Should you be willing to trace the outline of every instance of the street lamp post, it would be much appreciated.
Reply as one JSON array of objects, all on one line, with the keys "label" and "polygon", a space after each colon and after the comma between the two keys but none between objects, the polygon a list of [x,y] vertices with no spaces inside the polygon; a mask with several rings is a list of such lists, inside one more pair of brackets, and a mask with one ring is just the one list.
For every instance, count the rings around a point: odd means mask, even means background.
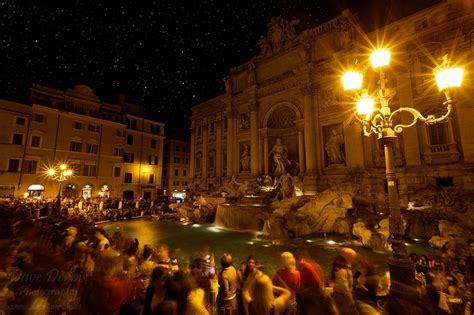
[{"label": "street lamp post", "polygon": [[[443,103],[446,107],[446,113],[438,118],[433,115],[424,116],[416,109],[408,107],[401,107],[393,111],[388,107],[392,95],[386,86],[387,82],[385,71],[390,62],[390,52],[383,48],[371,53],[370,62],[379,75],[378,87],[374,97],[371,97],[367,89],[362,89],[363,73],[356,71],[347,71],[342,78],[344,90],[356,92],[357,106],[357,121],[362,125],[364,136],[370,136],[374,133],[383,146],[384,150],[389,206],[389,230],[391,235],[392,255],[388,261],[391,280],[413,286],[415,282],[414,266],[410,261],[407,254],[403,238],[404,234],[404,222],[401,214],[397,187],[394,160],[394,143],[398,134],[405,128],[413,126],[419,121],[429,125],[447,121],[455,103],[450,90],[461,85],[463,73],[463,68],[450,68],[448,57],[444,56],[442,65],[435,69],[435,75],[439,90],[444,93],[447,100]],[[412,114],[412,121],[407,124],[395,124],[394,118],[403,112]]]},{"label": "street lamp post", "polygon": [[55,165],[47,170],[47,174],[49,178],[59,183],[59,188],[57,198],[58,199],[57,204],[58,210],[60,209],[61,205],[61,193],[62,183],[68,179],[68,178],[72,177],[74,173],[72,169],[70,169],[68,165],[64,163],[59,164]]}]

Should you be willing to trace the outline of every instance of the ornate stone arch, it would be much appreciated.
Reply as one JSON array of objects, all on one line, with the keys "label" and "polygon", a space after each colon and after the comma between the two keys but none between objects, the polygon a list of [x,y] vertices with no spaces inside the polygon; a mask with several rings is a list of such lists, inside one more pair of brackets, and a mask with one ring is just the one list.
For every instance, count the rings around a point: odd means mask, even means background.
[{"label": "ornate stone arch", "polygon": [[299,109],[295,104],[288,102],[280,102],[273,105],[268,111],[265,116],[263,125],[268,128],[275,129],[285,129],[295,127],[295,121],[301,119],[301,113]]}]

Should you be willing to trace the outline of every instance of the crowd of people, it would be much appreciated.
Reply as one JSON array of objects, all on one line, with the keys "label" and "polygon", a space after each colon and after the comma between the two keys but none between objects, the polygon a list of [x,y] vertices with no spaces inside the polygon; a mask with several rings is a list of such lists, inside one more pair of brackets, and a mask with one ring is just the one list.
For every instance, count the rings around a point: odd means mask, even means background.
[{"label": "crowd of people", "polygon": [[167,245],[140,244],[139,240],[127,237],[117,230],[110,235],[80,215],[54,216],[33,220],[27,218],[35,218],[34,211],[22,209],[23,216],[16,228],[15,237],[1,244],[3,254],[0,263],[0,310],[5,314],[218,314],[226,315],[243,314],[259,315],[276,314],[342,314],[471,314],[472,286],[472,261],[474,242],[470,241],[468,248],[455,242],[446,245],[440,258],[431,260],[425,256],[412,253],[410,258],[416,266],[416,286],[390,281],[386,268],[378,271],[369,260],[359,256],[354,249],[342,247],[332,266],[331,277],[325,280],[323,269],[304,252],[282,252],[279,270],[267,270],[260,265],[257,257],[250,256],[245,262],[234,262],[230,251],[216,259],[210,249],[198,249],[189,262],[173,258]]}]

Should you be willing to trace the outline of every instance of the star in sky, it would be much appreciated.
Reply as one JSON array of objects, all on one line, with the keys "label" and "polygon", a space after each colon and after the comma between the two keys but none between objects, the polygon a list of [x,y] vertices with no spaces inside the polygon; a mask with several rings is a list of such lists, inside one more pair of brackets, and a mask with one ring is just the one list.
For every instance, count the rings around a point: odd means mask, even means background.
[{"label": "star in sky", "polygon": [[[181,0],[152,0],[142,1],[120,0],[110,2],[90,0],[64,1],[20,0],[0,1],[0,98],[28,103],[28,90],[33,82],[59,89],[68,89],[78,84],[85,84],[91,87],[103,101],[115,102],[119,93],[125,94],[129,101],[139,103],[145,107],[147,114],[166,124],[166,136],[172,138],[187,138],[189,131],[190,107],[224,92],[222,78],[228,75],[230,68],[243,63],[259,53],[258,38],[266,33],[266,26],[272,16],[300,20],[299,31],[319,24],[333,17],[347,5],[347,0],[214,0],[187,1]],[[361,6],[364,1],[349,1],[352,5]]]}]

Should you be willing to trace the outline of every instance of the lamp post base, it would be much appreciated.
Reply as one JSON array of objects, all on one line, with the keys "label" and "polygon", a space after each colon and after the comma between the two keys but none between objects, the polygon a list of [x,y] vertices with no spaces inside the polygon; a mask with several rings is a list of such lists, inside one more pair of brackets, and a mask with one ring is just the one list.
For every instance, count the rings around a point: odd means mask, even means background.
[{"label": "lamp post base", "polygon": [[391,243],[393,252],[391,257],[389,257],[388,262],[390,274],[390,278],[391,282],[397,282],[405,284],[411,286],[415,286],[415,267],[409,258],[405,248],[404,240],[396,239],[392,239]]}]

